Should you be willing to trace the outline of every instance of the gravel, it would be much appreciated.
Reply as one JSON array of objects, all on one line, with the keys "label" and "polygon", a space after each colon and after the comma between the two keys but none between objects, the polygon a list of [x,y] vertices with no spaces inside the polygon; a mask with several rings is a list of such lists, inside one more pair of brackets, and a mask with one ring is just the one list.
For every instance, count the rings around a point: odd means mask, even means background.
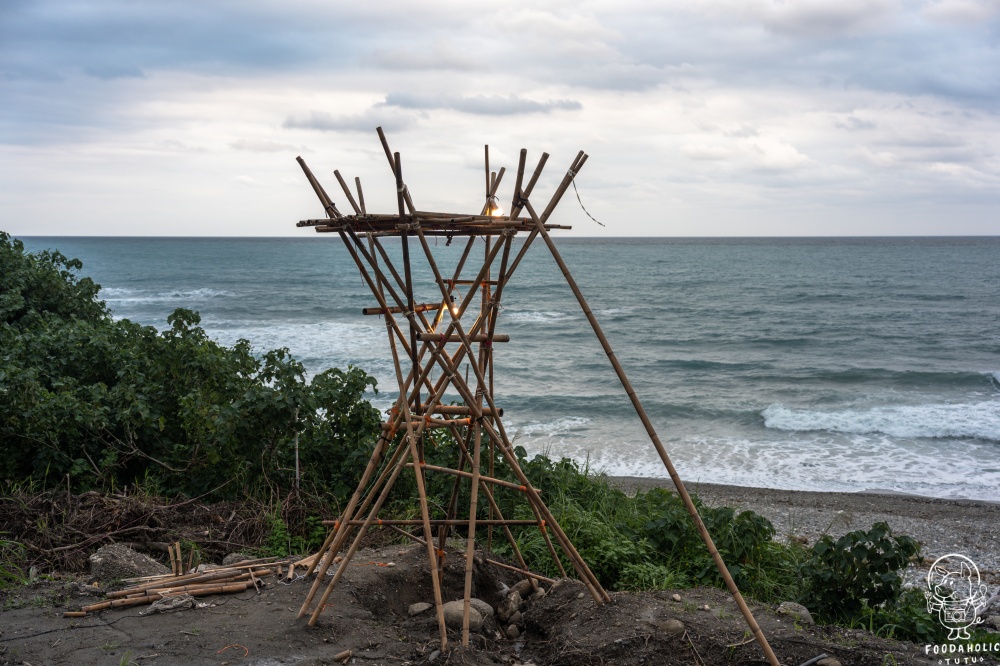
[{"label": "gravel", "polygon": [[[907,578],[911,580],[922,578],[930,564],[939,557],[952,553],[964,554],[977,564],[984,582],[992,586],[1000,583],[1000,504],[986,501],[941,499],[909,495],[871,492],[853,493],[794,491],[692,483],[687,489],[708,506],[731,506],[751,510],[768,518],[774,525],[780,538],[802,540],[811,545],[824,533],[835,537],[851,531],[870,528],[876,522],[887,522],[895,535],[908,535],[920,542],[924,563],[910,572]],[[609,483],[631,494],[641,488],[662,487],[674,490],[671,480],[630,477],[609,477]]]}]

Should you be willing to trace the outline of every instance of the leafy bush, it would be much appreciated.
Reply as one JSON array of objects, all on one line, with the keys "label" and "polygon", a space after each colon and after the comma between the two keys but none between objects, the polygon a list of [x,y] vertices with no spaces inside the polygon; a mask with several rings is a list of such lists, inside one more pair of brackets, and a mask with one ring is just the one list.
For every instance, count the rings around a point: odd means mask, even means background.
[{"label": "leafy bush", "polygon": [[826,535],[812,547],[810,559],[801,568],[804,585],[803,603],[812,611],[828,621],[849,619],[859,616],[865,608],[876,608],[898,601],[902,590],[902,578],[899,573],[919,550],[918,542],[907,536],[893,537],[887,524],[879,521],[868,531],[860,530],[848,533],[836,540]]},{"label": "leafy bush", "polygon": [[17,480],[29,478],[69,483],[75,490],[106,489],[142,482],[169,494],[239,496],[255,485],[289,489],[294,481],[294,449],[297,435],[303,482],[313,488],[343,497],[355,486],[378,436],[380,416],[364,397],[376,381],[358,368],[327,370],[307,382],[304,367],[283,348],[255,355],[246,339],[229,348],[208,339],[197,313],[179,308],[168,317],[164,332],[125,320],[115,321],[99,297],[99,286],[74,274],[82,265],[56,252],[26,253],[21,242],[0,233],[0,479]]}]

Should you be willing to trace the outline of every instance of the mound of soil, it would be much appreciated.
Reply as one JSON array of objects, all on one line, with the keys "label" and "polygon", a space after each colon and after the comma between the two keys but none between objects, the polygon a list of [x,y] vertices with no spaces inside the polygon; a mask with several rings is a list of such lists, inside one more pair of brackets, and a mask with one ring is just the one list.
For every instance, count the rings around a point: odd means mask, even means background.
[{"label": "mound of soil", "polygon": [[[313,581],[301,578],[288,583],[270,578],[265,589],[232,595],[200,598],[195,609],[149,615],[144,607],[110,610],[79,619],[63,619],[62,613],[95,601],[105,591],[60,575],[0,595],[0,664],[259,664],[332,664],[333,656],[350,648],[352,664],[388,665],[461,664],[476,666],[531,664],[538,666],[602,664],[612,666],[765,664],[762,652],[751,638],[734,602],[725,591],[710,589],[647,593],[614,593],[612,604],[596,605],[580,582],[565,579],[552,586],[545,595],[528,595],[522,604],[523,634],[509,639],[495,621],[486,621],[467,648],[462,648],[460,632],[449,631],[449,650],[441,654],[434,610],[409,615],[411,604],[434,601],[424,547],[392,545],[358,552],[314,628],[295,618]],[[881,639],[860,630],[806,626],[757,604],[752,611],[783,665],[797,666],[824,652],[845,665],[940,663],[920,646]],[[474,573],[473,595],[496,607],[503,601],[507,587],[517,584],[516,574],[479,562]],[[464,585],[464,559],[458,549],[448,549],[442,582],[444,602],[461,598]],[[989,657],[979,663],[998,663]]]}]

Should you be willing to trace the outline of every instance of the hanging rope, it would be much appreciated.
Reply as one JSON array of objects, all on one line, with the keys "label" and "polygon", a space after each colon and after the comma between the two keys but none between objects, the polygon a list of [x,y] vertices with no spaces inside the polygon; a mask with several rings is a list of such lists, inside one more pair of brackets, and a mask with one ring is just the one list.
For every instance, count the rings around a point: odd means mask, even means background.
[{"label": "hanging rope", "polygon": [[577,187],[575,183],[575,174],[572,172],[570,172],[571,178],[571,182],[574,188],[575,193],[582,210],[583,210],[588,217],[602,227],[606,227],[606,225],[595,218],[587,211],[583,204],[578,191]]}]

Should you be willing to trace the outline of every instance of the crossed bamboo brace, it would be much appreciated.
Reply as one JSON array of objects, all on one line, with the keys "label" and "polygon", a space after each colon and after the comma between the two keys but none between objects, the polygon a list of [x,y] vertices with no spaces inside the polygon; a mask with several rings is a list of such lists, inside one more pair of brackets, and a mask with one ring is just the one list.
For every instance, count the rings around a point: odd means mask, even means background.
[{"label": "crossed bamboo brace", "polygon": [[[566,576],[556,544],[598,605],[612,600],[573,545],[519,465],[494,398],[493,343],[508,342],[510,337],[496,334],[495,325],[504,289],[535,239],[541,237],[562,272],[607,355],[717,567],[770,664],[779,664],[727,569],[614,352],[548,232],[569,227],[547,223],[549,218],[589,156],[580,150],[540,215],[529,199],[549,156],[544,152],[525,184],[527,150],[521,149],[509,215],[500,215],[495,196],[506,169],[490,172],[488,145],[485,154],[485,205],[478,216],[418,211],[403,178],[400,154],[391,151],[381,127],[376,130],[395,179],[398,211],[393,215],[367,213],[360,178],[355,178],[357,200],[339,171],[333,171],[355,215],[342,214],[301,157],[296,158],[328,217],[301,221],[297,224],[324,233],[338,233],[378,304],[363,313],[383,315],[399,393],[362,476],[341,517],[335,521],[321,549],[312,560],[306,575],[317,574],[297,616],[314,626],[369,528],[375,525],[392,529],[426,546],[442,650],[448,649],[441,586],[446,539],[451,527],[466,526],[465,568],[462,643],[468,646],[476,526],[488,527],[487,550],[491,549],[494,527],[499,527],[510,546],[518,567],[487,560],[529,578],[533,587],[551,580],[528,570],[510,526],[537,525],[561,575]],[[419,520],[381,520],[378,514],[403,469],[414,471],[420,507]],[[416,237],[441,296],[440,302],[414,303],[410,239]],[[430,236],[469,237],[451,279],[443,277],[427,240]],[[455,476],[446,518],[431,518],[424,478],[428,471]],[[428,464],[423,457],[425,440],[432,441],[435,430],[446,430],[458,445],[456,469]],[[505,519],[493,493],[498,488],[519,493],[531,509],[534,520]],[[484,259],[474,280],[460,280],[478,235],[485,239]],[[380,241],[385,236],[401,238],[402,276]],[[348,549],[316,604],[312,605],[330,566],[356,529]],[[458,518],[459,485],[467,478],[471,484],[467,519]],[[494,465],[499,452],[517,481],[498,479]],[[461,321],[478,294],[480,298],[477,317],[467,330]],[[441,405],[441,401],[449,387],[460,393],[465,405]],[[521,231],[528,236],[511,261],[512,240]],[[487,501],[489,519],[478,519],[479,492]],[[474,375],[472,383],[457,371],[466,358]],[[489,465],[484,475],[481,465],[484,444],[489,446]],[[422,526],[424,539],[404,530],[405,526]],[[459,302],[456,298],[457,286],[469,286]],[[495,279],[490,279],[498,254],[500,258]],[[445,347],[457,344],[451,353]]]}]

